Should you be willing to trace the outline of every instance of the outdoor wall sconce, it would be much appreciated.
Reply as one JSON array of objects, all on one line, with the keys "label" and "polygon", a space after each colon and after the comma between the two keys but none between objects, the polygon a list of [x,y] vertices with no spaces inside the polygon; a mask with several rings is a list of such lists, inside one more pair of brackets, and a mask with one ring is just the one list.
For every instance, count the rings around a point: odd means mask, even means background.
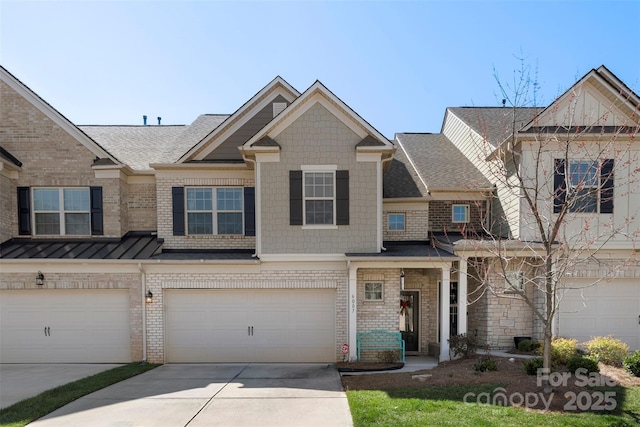
[{"label": "outdoor wall sconce", "polygon": [[405,274],[403,269],[401,269],[400,279],[401,283],[401,290],[404,290],[405,288]]},{"label": "outdoor wall sconce", "polygon": [[36,285],[41,286],[44,284],[44,276],[42,272],[40,271],[39,270],[36,276]]},{"label": "outdoor wall sconce", "polygon": [[153,299],[153,293],[149,290],[148,290],[145,296],[145,302],[148,303],[152,303]]}]

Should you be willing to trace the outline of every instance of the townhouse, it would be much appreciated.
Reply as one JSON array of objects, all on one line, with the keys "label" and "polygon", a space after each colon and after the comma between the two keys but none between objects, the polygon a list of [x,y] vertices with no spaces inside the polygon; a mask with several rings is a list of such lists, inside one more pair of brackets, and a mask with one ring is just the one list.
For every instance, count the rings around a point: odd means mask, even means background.
[{"label": "townhouse", "polygon": [[[399,133],[390,141],[318,81],[301,93],[278,76],[230,115],[203,114],[187,125],[100,126],[76,126],[4,68],[0,68],[0,191],[0,270],[0,359],[1,363],[125,362],[144,359],[153,362],[329,362],[356,357],[356,333],[377,329],[402,332],[408,354],[430,354],[444,360],[449,358],[448,337],[466,332],[495,347],[510,348],[514,336],[540,337],[541,329],[527,305],[487,293],[477,298],[480,283],[468,266],[484,256],[473,243],[494,232],[514,241],[529,235],[527,212],[489,174],[475,147],[480,140],[500,147],[500,117],[510,109],[448,108],[441,133]],[[576,315],[571,308],[560,315],[557,332],[583,336],[585,318],[597,324],[612,311],[618,316],[605,327],[637,348],[640,344],[640,326],[635,328],[640,308],[628,302],[635,298],[640,305],[639,265],[627,262],[615,282],[595,287],[598,296]],[[638,124],[638,98],[604,68],[590,72],[576,85],[588,88],[601,104],[626,99],[615,120]],[[615,213],[597,212],[623,222],[631,236],[639,221],[629,213],[638,209],[637,190],[630,188],[615,199]],[[634,240],[618,238],[607,253],[628,260],[635,252]],[[533,116],[543,119],[547,113],[516,110],[525,115],[517,138],[525,138]],[[562,96],[545,112],[562,109]],[[600,273],[589,268],[581,280]],[[610,310],[625,301],[626,310]],[[584,107],[595,110],[599,104],[594,101]],[[629,153],[630,169],[638,161]],[[638,152],[635,138],[630,151]]]}]

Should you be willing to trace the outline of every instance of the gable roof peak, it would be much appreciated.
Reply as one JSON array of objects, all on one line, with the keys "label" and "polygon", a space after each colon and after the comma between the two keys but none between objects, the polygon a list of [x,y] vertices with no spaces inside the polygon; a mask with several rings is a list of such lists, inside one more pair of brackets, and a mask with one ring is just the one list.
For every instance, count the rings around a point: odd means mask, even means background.
[{"label": "gable roof peak", "polygon": [[122,164],[122,162],[104,148],[57,110],[4,67],[0,64],[0,79],[4,82],[28,102],[50,119],[92,153],[98,157],[110,158],[115,164]]}]

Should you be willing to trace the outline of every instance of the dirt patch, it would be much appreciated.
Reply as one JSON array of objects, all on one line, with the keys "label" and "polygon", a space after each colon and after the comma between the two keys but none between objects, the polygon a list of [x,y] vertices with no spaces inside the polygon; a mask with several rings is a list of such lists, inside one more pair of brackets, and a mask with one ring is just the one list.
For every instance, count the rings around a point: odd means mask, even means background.
[{"label": "dirt patch", "polygon": [[[575,411],[581,408],[572,409],[572,399],[582,392],[587,392],[594,404],[602,397],[593,390],[585,386],[585,380],[581,380],[573,375],[567,379],[566,384],[554,387],[551,396],[542,394],[544,389],[537,384],[537,378],[526,374],[523,367],[524,359],[496,357],[492,357],[497,363],[498,371],[478,373],[474,370],[474,364],[483,356],[479,356],[441,363],[433,369],[409,373],[386,373],[362,375],[343,375],[342,380],[345,390],[380,390],[387,389],[440,386],[492,384],[501,386],[504,390],[496,391],[512,397],[513,404],[518,407],[519,395],[525,397],[529,393],[530,401],[522,405],[531,409],[559,411],[566,410]],[[601,381],[626,386],[640,386],[640,378],[631,375],[622,369],[600,364]],[[535,400],[534,395],[539,399],[536,405],[530,405]],[[588,398],[584,395],[583,402]],[[607,402],[601,402],[603,406]]]}]

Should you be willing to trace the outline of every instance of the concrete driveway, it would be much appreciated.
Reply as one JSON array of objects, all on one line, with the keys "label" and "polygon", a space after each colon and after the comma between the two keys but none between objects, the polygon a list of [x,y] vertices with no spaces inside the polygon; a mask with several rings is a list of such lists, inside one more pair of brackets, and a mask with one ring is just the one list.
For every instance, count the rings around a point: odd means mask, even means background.
[{"label": "concrete driveway", "polygon": [[171,364],[162,366],[135,377],[113,385],[79,399],[29,425],[34,427],[73,426],[209,426],[353,426],[347,400],[338,373],[334,367],[323,364]]},{"label": "concrete driveway", "polygon": [[0,364],[0,408],[5,408],[27,398],[33,397],[45,391],[122,365],[118,364]]}]

